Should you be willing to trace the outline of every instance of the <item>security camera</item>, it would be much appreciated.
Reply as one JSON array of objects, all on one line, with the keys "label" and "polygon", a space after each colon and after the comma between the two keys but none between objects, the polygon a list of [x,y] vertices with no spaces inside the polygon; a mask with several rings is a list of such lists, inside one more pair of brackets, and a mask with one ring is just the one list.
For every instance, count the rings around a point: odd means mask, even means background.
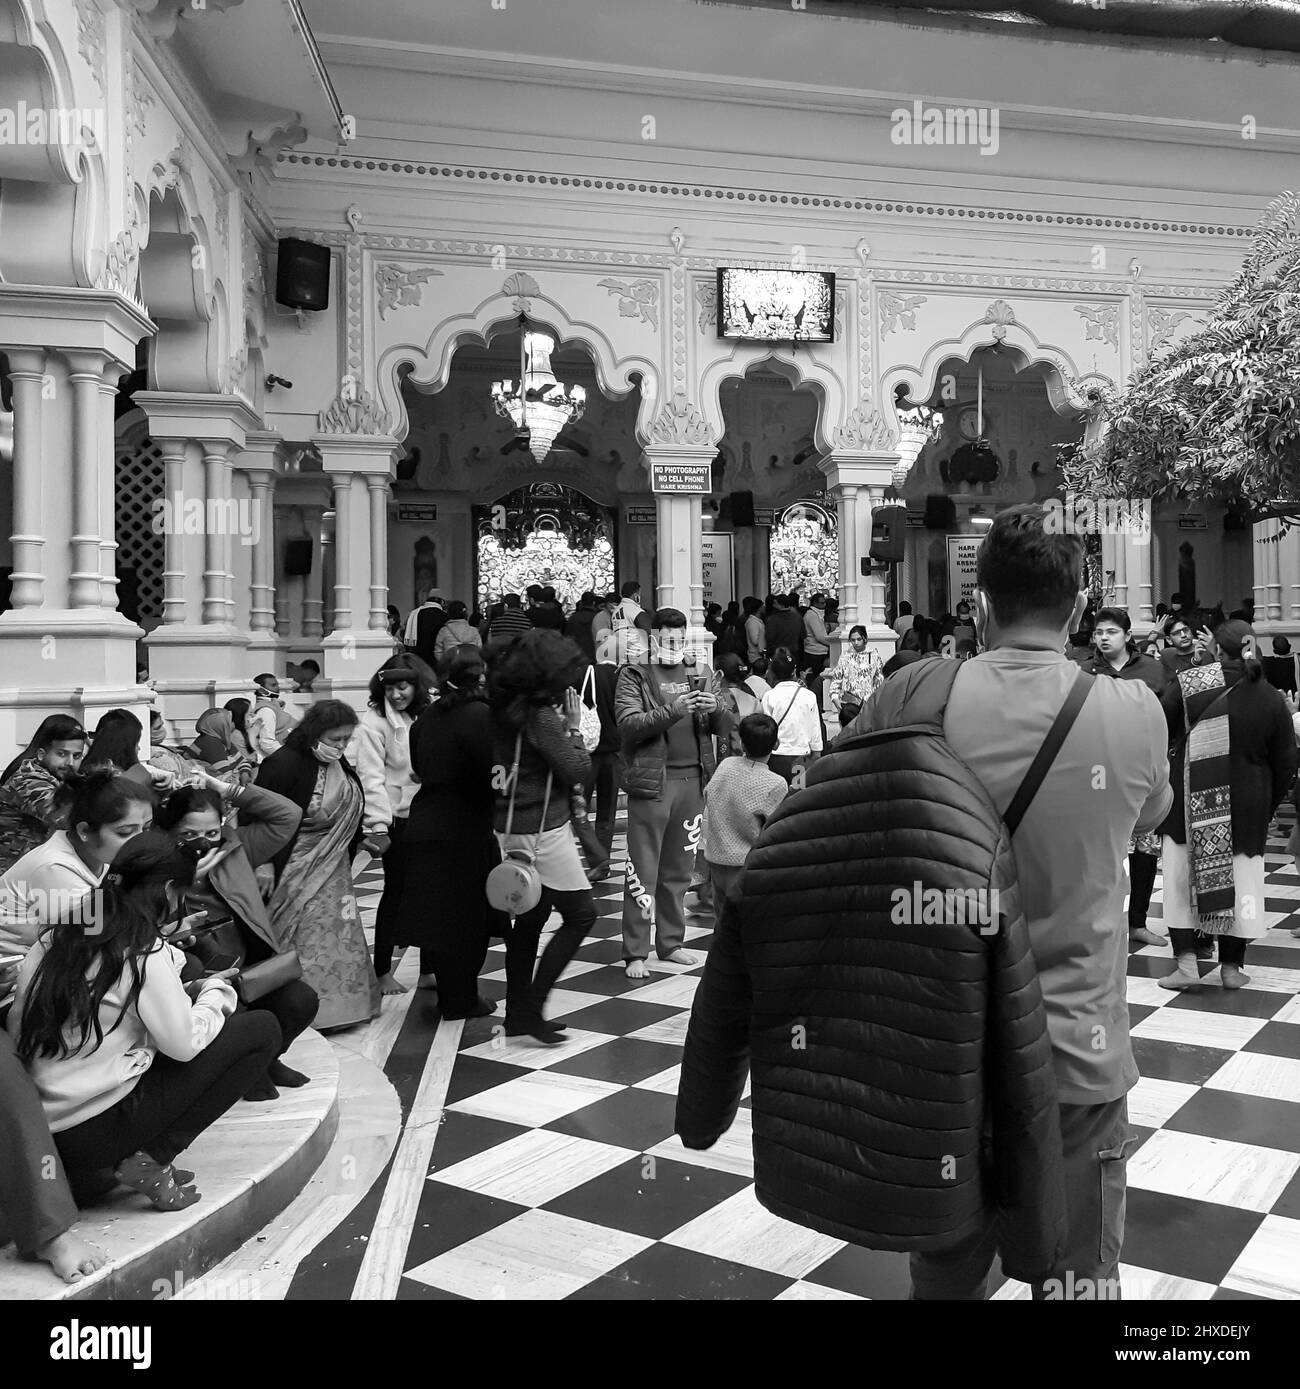
[{"label": "security camera", "polygon": [[269,391],[278,386],[288,389],[293,389],[293,383],[277,375],[271,374],[265,378],[265,388]]}]

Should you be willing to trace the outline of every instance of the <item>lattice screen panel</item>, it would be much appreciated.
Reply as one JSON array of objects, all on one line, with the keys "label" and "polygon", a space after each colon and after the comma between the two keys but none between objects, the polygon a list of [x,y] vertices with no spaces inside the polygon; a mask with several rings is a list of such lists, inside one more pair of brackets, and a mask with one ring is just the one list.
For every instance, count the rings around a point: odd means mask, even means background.
[{"label": "lattice screen panel", "polygon": [[[165,536],[154,531],[153,501],[164,493],[164,467],[161,447],[144,434],[132,448],[123,449],[121,440],[115,464],[115,516],[118,566],[120,571],[135,570],[138,608],[137,623],[148,632],[161,623],[164,591]],[[119,592],[124,600],[126,581],[123,577]]]}]

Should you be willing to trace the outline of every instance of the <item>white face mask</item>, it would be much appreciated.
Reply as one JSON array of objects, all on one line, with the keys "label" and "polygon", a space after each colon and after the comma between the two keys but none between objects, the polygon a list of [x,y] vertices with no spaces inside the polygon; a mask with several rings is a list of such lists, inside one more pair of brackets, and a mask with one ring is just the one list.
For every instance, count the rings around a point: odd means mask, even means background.
[{"label": "white face mask", "polygon": [[320,742],[314,745],[313,751],[318,760],[324,763],[337,763],[343,758],[343,749]]}]

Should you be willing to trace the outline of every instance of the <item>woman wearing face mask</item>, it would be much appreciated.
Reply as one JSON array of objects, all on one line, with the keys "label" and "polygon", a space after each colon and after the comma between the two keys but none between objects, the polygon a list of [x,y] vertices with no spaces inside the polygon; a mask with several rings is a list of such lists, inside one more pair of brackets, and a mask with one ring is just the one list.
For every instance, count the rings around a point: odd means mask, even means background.
[{"label": "woman wearing face mask", "polygon": [[286,797],[304,812],[294,838],[273,856],[277,882],[268,906],[277,936],[298,951],[304,978],[320,996],[317,1030],[335,1030],[368,1021],[380,1011],[380,988],[370,961],[351,876],[351,863],[363,837],[364,794],[358,776],[343,754],[356,729],[357,715],[348,705],[334,699],[313,704],[279,749],[260,764],[256,784]]},{"label": "woman wearing face mask", "polygon": [[427,665],[412,653],[389,657],[370,680],[369,707],[362,715],[357,728],[356,751],[357,769],[365,795],[364,842],[374,853],[383,855],[384,889],[376,912],[374,965],[382,993],[395,994],[406,991],[392,976],[393,937],[409,865],[408,819],[417,784],[412,768],[410,737],[413,724],[431,703],[434,678]]},{"label": "woman wearing face mask", "polygon": [[[291,840],[301,819],[301,810],[286,798],[262,787],[225,783],[208,775],[202,787],[183,787],[172,793],[159,808],[154,826],[170,835],[175,843],[198,858],[195,880],[186,893],[186,912],[204,911],[207,924],[231,917],[231,931],[222,933],[219,952],[231,948],[226,943],[233,937],[238,968],[260,965],[290,948],[277,932],[263,899],[255,871]],[[310,1078],[283,1063],[282,1055],[312,1022],[319,1008],[316,993],[306,981],[296,978],[271,989],[248,1004],[249,1009],[271,1011],[281,1029],[281,1046],[274,1059],[243,1098],[254,1102],[278,1099],[277,1086],[299,1087]],[[237,826],[222,823],[226,807],[237,813]]]},{"label": "woman wearing face mask", "polygon": [[109,1168],[118,1182],[146,1195],[157,1210],[176,1210],[194,1204],[201,1196],[172,1165],[175,1157],[234,1104],[269,1063],[280,1043],[279,1026],[269,1012],[249,1012],[233,1018],[237,995],[222,977],[208,977],[187,987],[181,983],[182,953],[160,937],[161,923],[181,911],[185,889],[193,879],[195,860],[164,835],[150,832],[123,846],[98,896],[95,932],[58,927],[43,932],[20,969],[16,1001],[6,1024],[40,1096],[74,1195],[83,1203],[103,1190],[99,1174]]},{"label": "woman wearing face mask", "polygon": [[493,1003],[478,994],[477,981],[492,931],[508,937],[509,925],[490,909],[486,897],[486,877],[501,858],[493,831],[492,725],[484,694],[484,668],[481,651],[472,645],[456,648],[448,658],[439,698],[422,712],[410,733],[411,761],[419,780],[405,831],[411,854],[394,935],[397,944],[420,947],[421,987],[437,987],[442,1017],[450,1019],[486,1016],[495,1011]]},{"label": "woman wearing face mask", "polygon": [[849,645],[843,652],[830,677],[830,698],[838,712],[841,729],[846,728],[859,714],[862,706],[878,687],[883,678],[881,661],[877,653],[868,647],[866,629],[859,624],[850,629]]},{"label": "woman wearing face mask", "polygon": [[107,769],[89,773],[70,773],[54,805],[65,812],[68,829],[55,831],[46,841],[23,856],[0,877],[0,954],[28,950],[41,930],[100,885],[114,857],[127,842],[151,826],[153,814],[152,793],[138,783]]},{"label": "woman wearing face mask", "polygon": [[75,719],[65,715],[50,715],[41,723],[27,749],[6,768],[0,783],[0,871],[6,870],[25,854],[45,841],[53,830],[62,827],[63,817],[53,806],[66,774],[77,770],[86,746],[86,732]]}]

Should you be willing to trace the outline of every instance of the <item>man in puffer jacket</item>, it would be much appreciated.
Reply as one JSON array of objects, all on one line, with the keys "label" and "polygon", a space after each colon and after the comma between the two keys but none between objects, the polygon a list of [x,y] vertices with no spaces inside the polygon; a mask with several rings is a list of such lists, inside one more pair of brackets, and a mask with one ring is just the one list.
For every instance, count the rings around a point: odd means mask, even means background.
[{"label": "man in puffer jacket", "polygon": [[[1125,1097],[1138,1078],[1128,1034],[1123,862],[1130,834],[1159,825],[1171,804],[1166,729],[1156,696],[1141,683],[1097,679],[1014,835],[1015,892],[1004,832],[995,846],[980,841],[985,823],[955,811],[941,784],[953,764],[919,767],[900,752],[899,772],[888,770],[887,752],[908,740],[854,744],[854,736],[921,722],[911,690],[933,679],[934,662],[917,662],[880,686],[832,753],[771,819],[741,878],[741,905],[722,916],[695,1001],[682,1069],[676,1127],[687,1147],[708,1148],[731,1125],[752,1055],[756,1185],[760,1201],[778,1214],[871,1248],[911,1251],[914,1298],[980,1300],[996,1253],[1010,1276],[1033,1282],[1036,1298],[1113,1298],[1123,1235],[1126,1160],[1133,1143]],[[985,652],[960,666],[941,715],[944,741],[1003,816],[1078,675],[1061,652],[1083,609],[1081,542],[1046,530],[1041,506],[1020,506],[999,514],[980,551],[975,619]],[[881,884],[886,873],[926,874],[937,860],[954,881],[963,861],[990,863],[988,889],[1000,891],[1003,927],[990,937],[953,924],[901,929]],[[1064,1246],[1056,1250],[1052,1173],[1063,1171]],[[1043,1108],[1048,1064],[1059,1104],[1059,1127]],[[798,1016],[777,1017],[775,999],[798,999]],[[970,1054],[969,1067],[952,1063],[955,1046]],[[853,774],[859,759],[875,784]]]},{"label": "man in puffer jacket", "polygon": [[[620,769],[628,800],[628,858],[623,915],[623,956],[628,979],[646,978],[652,923],[659,958],[678,964],[698,964],[697,957],[683,949],[685,930],[684,899],[702,832],[703,790],[716,765],[712,734],[727,736],[731,720],[721,707],[709,671],[686,664],[686,617],[677,609],[663,608],[653,618],[654,653],[651,664],[622,666],[616,686],[615,708],[622,753]],[[693,679],[707,688],[693,690]]]}]

